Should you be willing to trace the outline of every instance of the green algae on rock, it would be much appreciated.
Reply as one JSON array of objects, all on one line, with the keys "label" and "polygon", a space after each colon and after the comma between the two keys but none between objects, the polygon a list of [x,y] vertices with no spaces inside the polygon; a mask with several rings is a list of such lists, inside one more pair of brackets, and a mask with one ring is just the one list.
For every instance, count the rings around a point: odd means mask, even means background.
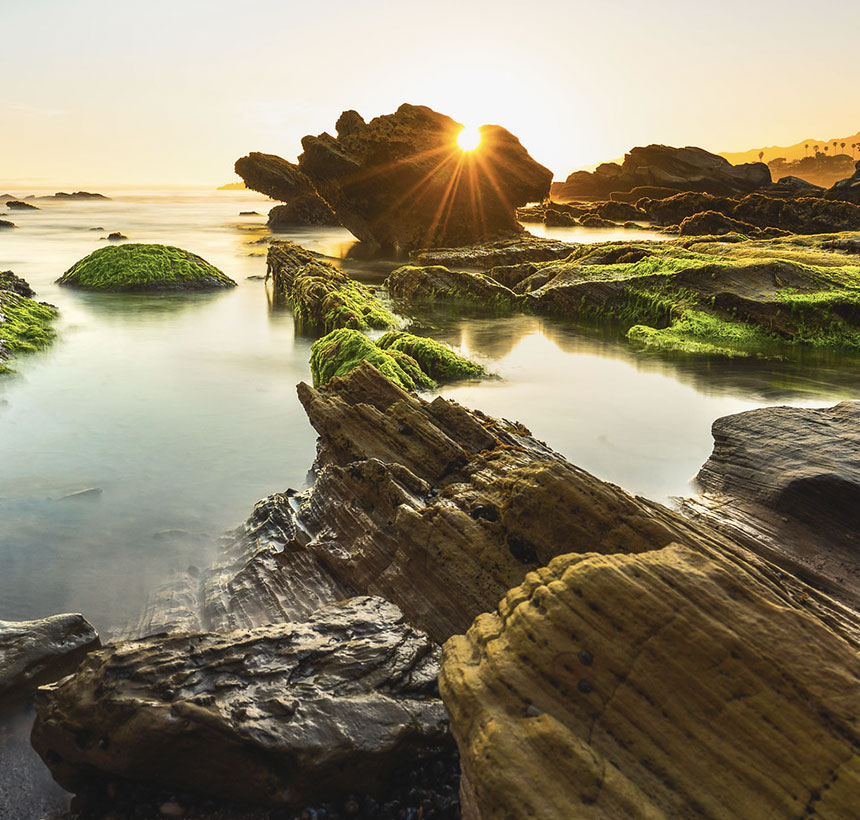
[{"label": "green algae on rock", "polygon": [[349,328],[357,330],[388,329],[399,327],[401,323],[366,287],[352,280],[345,272],[289,240],[270,245],[267,260],[267,276],[272,276],[275,302],[291,302],[299,332],[328,333],[339,328]]},{"label": "green algae on rock", "polygon": [[423,372],[418,362],[406,353],[396,350],[383,350],[361,332],[350,328],[338,328],[312,344],[310,363],[314,384],[318,386],[325,385],[331,378],[344,376],[364,361],[374,365],[382,374],[405,390],[429,389],[435,386],[435,382]]},{"label": "green algae on rock", "polygon": [[521,299],[511,290],[486,274],[474,272],[454,271],[440,265],[414,266],[400,267],[391,273],[384,283],[393,299],[406,302],[422,301],[475,304],[501,312],[510,312]]},{"label": "green algae on rock", "polygon": [[198,290],[235,287],[236,283],[224,273],[197,255],[176,247],[158,244],[131,244],[101,248],[76,263],[58,280],[57,284],[98,291],[142,292]]},{"label": "green algae on rock", "polygon": [[376,346],[389,352],[398,351],[406,354],[415,360],[426,374],[437,382],[448,382],[487,375],[483,366],[460,355],[447,345],[432,339],[403,332],[393,331],[386,334],[376,341]]},{"label": "green algae on rock", "polygon": [[55,308],[10,290],[0,290],[0,373],[9,372],[8,358],[15,353],[31,352],[43,349],[51,343],[56,336],[52,323],[58,314]]}]

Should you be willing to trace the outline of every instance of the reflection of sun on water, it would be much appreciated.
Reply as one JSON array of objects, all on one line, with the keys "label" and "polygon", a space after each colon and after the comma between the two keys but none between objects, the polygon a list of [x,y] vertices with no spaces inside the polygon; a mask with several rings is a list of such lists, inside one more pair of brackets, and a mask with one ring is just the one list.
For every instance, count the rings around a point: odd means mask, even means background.
[{"label": "reflection of sun on water", "polygon": [[465,126],[458,136],[457,141],[461,150],[468,152],[477,148],[481,141],[481,135],[477,127],[469,126]]}]

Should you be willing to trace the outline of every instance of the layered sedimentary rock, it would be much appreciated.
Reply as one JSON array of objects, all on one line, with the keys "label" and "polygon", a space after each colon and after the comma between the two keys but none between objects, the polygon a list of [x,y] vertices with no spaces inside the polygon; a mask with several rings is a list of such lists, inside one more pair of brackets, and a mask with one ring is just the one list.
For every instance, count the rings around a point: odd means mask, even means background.
[{"label": "layered sedimentary rock", "polygon": [[255,152],[237,160],[234,167],[237,174],[242,177],[247,188],[257,191],[287,204],[273,208],[269,215],[269,224],[273,226],[284,225],[337,225],[338,221],[328,204],[320,198],[310,181],[299,169],[297,165],[275,155]]},{"label": "layered sedimentary rock", "polygon": [[35,690],[37,686],[53,681],[74,671],[85,655],[99,646],[99,636],[91,624],[79,614],[63,614],[32,621],[0,621],[0,707],[6,701]]},{"label": "layered sedimentary rock", "polygon": [[677,148],[661,145],[634,148],[626,155],[622,164],[604,162],[592,173],[583,171],[575,172],[553,193],[556,198],[581,198],[602,199],[615,192],[628,192],[638,187],[647,186],[683,191],[698,191],[721,195],[746,194],[772,182],[770,171],[764,163],[750,163],[734,166],[722,157],[695,147]]},{"label": "layered sedimentary rock", "polygon": [[91,789],[116,781],[144,781],[224,799],[263,804],[301,805],[354,792],[382,795],[392,787],[390,773],[404,759],[414,760],[446,753],[450,748],[445,711],[436,694],[438,650],[425,634],[406,624],[396,606],[377,598],[360,597],[321,608],[301,623],[274,625],[241,632],[182,634],[110,645],[89,655],[75,675],[39,691],[32,741],[59,783],[69,790]]},{"label": "layered sedimentary rock", "polygon": [[860,539],[860,402],[843,402],[830,408],[767,407],[717,419],[713,424],[714,450],[695,478],[703,495],[685,500],[685,510],[743,539],[751,539],[794,558],[798,571],[813,579],[825,577],[843,599],[860,605],[860,568],[857,561]]},{"label": "layered sedimentary rock", "polygon": [[440,684],[462,760],[461,799],[464,820],[517,819],[655,820],[662,818],[725,820],[802,817],[845,819],[855,816],[860,785],[860,693],[858,648],[786,597],[724,559],[675,544],[637,555],[568,555],[557,558],[507,594],[495,614],[480,615],[466,636],[452,638],[445,647]]},{"label": "layered sedimentary rock", "polygon": [[362,330],[396,328],[400,321],[362,284],[354,281],[341,269],[292,242],[272,242],[267,255],[267,276],[272,278],[275,301],[291,303],[298,329],[302,332],[323,334],[342,328]]},{"label": "layered sedimentary rock", "polygon": [[299,167],[334,211],[340,223],[371,248],[389,248],[401,252],[417,248],[464,245],[522,233],[515,216],[515,207],[543,199],[549,191],[552,172],[535,162],[516,137],[500,126],[486,125],[481,128],[481,144],[472,152],[463,151],[456,142],[463,125],[426,107],[403,104],[394,114],[378,117],[366,123],[356,111],[345,111],[337,121],[336,138],[326,133],[303,138]]}]

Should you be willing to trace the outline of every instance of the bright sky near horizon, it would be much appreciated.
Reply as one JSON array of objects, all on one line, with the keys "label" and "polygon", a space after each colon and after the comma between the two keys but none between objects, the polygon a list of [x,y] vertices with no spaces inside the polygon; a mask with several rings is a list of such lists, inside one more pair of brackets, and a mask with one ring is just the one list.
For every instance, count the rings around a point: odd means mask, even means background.
[{"label": "bright sky near horizon", "polygon": [[534,0],[525,4],[497,0],[385,0],[328,0],[324,3],[259,0],[249,4],[229,0],[0,0],[0,40],[5,70],[0,109],[0,192],[30,185],[83,188],[131,185],[217,185],[234,180],[233,160],[254,149],[296,159],[303,134],[332,131],[340,111],[354,107],[366,118],[392,112],[402,101],[428,105],[468,124],[499,123],[515,133],[535,158],[562,178],[574,168],[622,156],[631,146],[658,142],[729,151],[851,134],[858,130],[856,33],[860,28],[860,2],[836,0],[817,8],[794,0],[725,0],[707,5],[678,0]]}]

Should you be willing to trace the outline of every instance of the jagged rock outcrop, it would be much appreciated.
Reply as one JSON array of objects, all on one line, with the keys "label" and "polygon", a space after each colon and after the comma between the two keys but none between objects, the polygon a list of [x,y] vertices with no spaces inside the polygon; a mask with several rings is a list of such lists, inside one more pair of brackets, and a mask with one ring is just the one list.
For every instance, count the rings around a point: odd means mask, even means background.
[{"label": "jagged rock outcrop", "polygon": [[713,423],[714,451],[695,478],[703,495],[685,500],[684,510],[731,533],[735,538],[754,540],[793,558],[799,571],[813,580],[824,576],[842,599],[860,603],[860,568],[857,561],[860,538],[860,402],[847,401],[830,408],[767,407],[720,418]]},{"label": "jagged rock outcrop", "polygon": [[60,614],[37,620],[25,621],[0,621],[0,707],[14,699],[34,691],[37,686],[54,681],[72,672],[87,654],[100,646],[98,634],[92,625],[80,614]]},{"label": "jagged rock outcrop", "polygon": [[564,241],[527,236],[517,239],[499,241],[457,248],[438,248],[410,253],[410,258],[416,265],[427,266],[438,265],[482,269],[505,265],[556,260],[566,258],[580,244]]},{"label": "jagged rock outcrop", "polygon": [[406,624],[397,607],[378,598],[360,597],[323,607],[303,621],[236,632],[179,634],[110,645],[89,655],[76,674],[39,691],[32,742],[60,784],[70,791],[90,790],[118,781],[148,782],[218,798],[258,804],[301,805],[354,792],[382,795],[393,786],[390,775],[400,761],[450,754],[447,717],[435,690],[439,650],[423,633]]},{"label": "jagged rock outcrop", "polygon": [[300,171],[297,165],[275,155],[256,152],[251,153],[235,161],[234,170],[244,181],[247,188],[257,191],[287,204],[273,208],[269,214],[269,224],[273,227],[280,225],[338,225],[338,221],[328,204],[319,196],[307,176]]},{"label": "jagged rock outcrop", "polygon": [[22,278],[17,276],[11,271],[2,271],[0,274],[0,291],[6,290],[14,292],[21,296],[31,298],[35,296],[35,293],[29,284]]},{"label": "jagged rock outcrop", "polygon": [[479,617],[466,636],[452,638],[445,647],[439,685],[462,756],[461,801],[464,820],[539,818],[546,820],[654,820],[661,818],[721,820],[809,817],[849,819],[855,815],[860,787],[860,699],[858,646],[807,613],[774,585],[767,586],[726,559],[673,544],[637,555],[567,555],[555,559],[506,595],[497,612]]},{"label": "jagged rock outcrop", "polygon": [[37,210],[38,208],[30,203],[19,200],[8,200],[5,204],[9,209],[16,210],[26,211],[27,210]]},{"label": "jagged rock outcrop", "polygon": [[[322,388],[299,385],[299,397],[320,437],[315,468],[316,481],[310,490],[276,495],[260,503],[250,521],[225,543],[223,558],[216,567],[165,590],[161,602],[154,600],[152,610],[170,612],[179,629],[199,624],[204,629],[244,628],[284,620],[300,620],[322,604],[355,594],[376,594],[398,604],[408,620],[440,641],[466,630],[479,613],[491,610],[509,588],[521,582],[525,574],[565,552],[642,552],[678,542],[704,552],[725,554],[768,583],[781,574],[712,529],[694,524],[656,503],[636,498],[568,463],[519,425],[471,411],[441,397],[428,402],[399,388],[365,362]],[[805,605],[838,624],[846,620],[816,593],[789,579],[780,582],[805,595]],[[170,623],[150,617],[144,629],[172,629]]]},{"label": "jagged rock outcrop", "polygon": [[314,334],[325,334],[340,328],[363,330],[396,328],[401,322],[371,292],[369,288],[351,279],[347,273],[324,259],[289,241],[276,241],[271,244],[267,256],[267,278],[272,277],[275,302],[290,303],[300,332]]},{"label": "jagged rock outcrop", "polygon": [[603,199],[616,192],[628,192],[635,188],[644,186],[727,195],[747,194],[772,182],[770,170],[764,163],[749,163],[735,166],[722,157],[696,147],[677,148],[661,145],[651,145],[644,147],[635,147],[626,155],[622,164],[604,162],[593,173],[582,171],[572,173],[554,194],[559,199],[578,198]]},{"label": "jagged rock outcrop", "polygon": [[334,211],[342,225],[371,248],[386,248],[401,252],[419,248],[470,244],[523,233],[515,217],[515,207],[543,199],[549,191],[552,173],[532,159],[516,137],[500,126],[486,125],[481,128],[481,144],[473,151],[463,151],[456,143],[463,126],[428,107],[403,104],[394,114],[378,117],[366,123],[356,111],[345,111],[338,120],[335,138],[326,133],[303,138],[299,167]]},{"label": "jagged rock outcrop", "polygon": [[15,223],[7,220],[0,219],[0,229],[11,229],[16,227]]},{"label": "jagged rock outcrop", "polygon": [[825,196],[829,199],[849,202],[860,206],[860,160],[856,164],[856,171],[852,176],[837,182],[826,192]]}]

